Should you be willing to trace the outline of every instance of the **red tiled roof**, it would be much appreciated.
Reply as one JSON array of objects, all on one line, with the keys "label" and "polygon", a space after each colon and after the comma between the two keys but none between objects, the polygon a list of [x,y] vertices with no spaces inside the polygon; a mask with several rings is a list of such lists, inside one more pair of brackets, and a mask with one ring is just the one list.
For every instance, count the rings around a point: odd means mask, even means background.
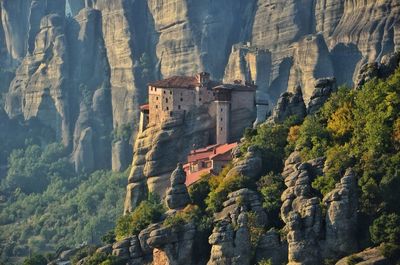
[{"label": "red tiled roof", "polygon": [[140,110],[149,110],[149,104],[145,104],[140,106]]},{"label": "red tiled roof", "polygon": [[212,167],[202,169],[196,172],[190,173],[190,163],[192,162],[206,160],[230,161],[232,159],[231,154],[232,149],[237,146],[237,143],[231,143],[233,144],[213,145],[209,146],[200,149],[194,150],[189,154],[188,159],[188,163],[183,166],[186,173],[186,180],[185,184],[188,186],[198,181],[202,175],[212,173]]},{"label": "red tiled roof", "polygon": [[185,183],[186,186],[189,186],[194,183],[200,180],[201,176],[205,174],[209,174],[211,170],[211,168],[206,168],[201,170],[187,175]]},{"label": "red tiled roof", "polygon": [[212,145],[205,148],[199,149],[192,151],[191,152],[188,157],[188,163],[201,160],[206,159],[211,159],[217,155],[225,154],[226,153],[230,151],[235,147],[237,146],[237,143],[233,143],[229,144],[217,145]]},{"label": "red tiled roof", "polygon": [[196,78],[197,77],[179,76],[173,76],[167,79],[159,80],[148,84],[151,86],[159,88],[193,88],[199,85],[199,83]]}]

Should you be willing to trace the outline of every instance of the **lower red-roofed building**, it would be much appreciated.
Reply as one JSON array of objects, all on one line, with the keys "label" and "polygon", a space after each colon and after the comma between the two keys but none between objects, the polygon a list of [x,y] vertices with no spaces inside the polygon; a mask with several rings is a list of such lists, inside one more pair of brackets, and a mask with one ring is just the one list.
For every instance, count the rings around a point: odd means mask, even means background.
[{"label": "lower red-roofed building", "polygon": [[238,143],[233,143],[229,144],[213,145],[207,147],[191,151],[187,158],[188,162],[183,167],[186,173],[186,186],[189,186],[198,181],[204,175],[210,174],[217,175],[232,159],[232,149],[236,147]]}]

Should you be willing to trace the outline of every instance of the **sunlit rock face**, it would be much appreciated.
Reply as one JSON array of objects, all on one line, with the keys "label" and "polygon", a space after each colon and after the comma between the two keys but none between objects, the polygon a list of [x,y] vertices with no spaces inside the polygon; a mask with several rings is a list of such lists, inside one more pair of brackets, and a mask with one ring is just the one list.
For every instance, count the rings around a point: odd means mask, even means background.
[{"label": "sunlit rock face", "polygon": [[[78,148],[80,132],[89,127],[93,129],[93,138],[102,138],[108,132],[129,125],[133,133],[130,140],[107,141],[101,161],[117,170],[124,170],[132,160],[132,148],[139,122],[139,106],[147,101],[147,82],[176,75],[192,75],[200,71],[210,72],[214,80],[232,81],[238,79],[253,81],[258,85],[257,101],[264,104],[258,108],[258,121],[265,121],[268,110],[272,110],[281,94],[300,86],[307,107],[314,93],[316,81],[335,77],[337,86],[344,84],[353,85],[358,71],[364,63],[379,61],[387,54],[400,48],[400,8],[397,0],[366,1],[362,0],[289,0],[224,0],[220,1],[154,0],[143,1],[123,0],[3,0],[0,4],[0,68],[0,90],[7,93],[4,107],[10,118],[37,119],[54,130],[58,140],[62,140],[74,152],[78,149],[85,153],[86,147]],[[95,96],[94,102],[106,102],[100,113],[97,104],[97,114],[85,116],[79,88],[82,83]],[[100,116],[103,121],[102,125],[82,125],[96,118],[98,123]],[[72,17],[65,18],[65,2],[68,1]],[[85,109],[92,113],[93,106]]]}]

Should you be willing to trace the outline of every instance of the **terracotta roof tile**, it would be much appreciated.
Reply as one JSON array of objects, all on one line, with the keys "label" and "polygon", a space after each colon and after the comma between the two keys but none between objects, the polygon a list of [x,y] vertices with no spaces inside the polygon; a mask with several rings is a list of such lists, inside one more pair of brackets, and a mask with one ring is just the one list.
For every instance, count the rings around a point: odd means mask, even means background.
[{"label": "terracotta roof tile", "polygon": [[198,81],[195,77],[181,76],[172,76],[172,77],[165,79],[156,81],[149,84],[151,86],[159,88],[194,88],[199,85]]},{"label": "terracotta roof tile", "polygon": [[149,110],[149,104],[145,104],[140,106],[140,110]]}]

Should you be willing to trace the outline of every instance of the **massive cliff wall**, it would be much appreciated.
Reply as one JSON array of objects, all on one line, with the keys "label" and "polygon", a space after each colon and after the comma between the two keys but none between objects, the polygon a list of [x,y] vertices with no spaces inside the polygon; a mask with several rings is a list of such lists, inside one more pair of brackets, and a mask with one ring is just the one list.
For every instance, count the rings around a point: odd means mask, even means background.
[{"label": "massive cliff wall", "polygon": [[[10,117],[37,118],[54,129],[57,138],[70,147],[74,164],[86,157],[88,161],[101,159],[99,155],[90,159],[92,153],[104,152],[101,164],[113,165],[114,170],[121,170],[127,167],[138,125],[138,106],[147,100],[146,83],[151,80],[178,74],[190,75],[203,70],[211,72],[213,78],[228,81],[236,79],[254,79],[259,86],[258,100],[267,101],[273,106],[281,93],[300,85],[307,104],[313,92],[315,80],[335,76],[338,84],[352,84],[356,73],[364,62],[379,60],[383,55],[400,47],[400,8],[397,0],[366,1],[362,0],[289,0],[235,0],[212,1],[118,0],[114,1],[98,0],[68,0],[73,17],[65,19],[65,0],[1,0],[0,5],[0,64],[2,68],[0,89],[8,92],[5,108]],[[134,133],[131,140],[104,140],[111,131],[129,125]],[[90,135],[98,139],[102,138],[107,148],[91,152],[98,140],[86,141]],[[82,87],[90,92],[90,104],[82,105]],[[53,19],[58,16],[59,25],[44,26],[50,15]],[[263,120],[267,112],[266,108],[258,110],[259,120]],[[90,162],[87,168],[94,169],[98,167],[95,162]]]}]

